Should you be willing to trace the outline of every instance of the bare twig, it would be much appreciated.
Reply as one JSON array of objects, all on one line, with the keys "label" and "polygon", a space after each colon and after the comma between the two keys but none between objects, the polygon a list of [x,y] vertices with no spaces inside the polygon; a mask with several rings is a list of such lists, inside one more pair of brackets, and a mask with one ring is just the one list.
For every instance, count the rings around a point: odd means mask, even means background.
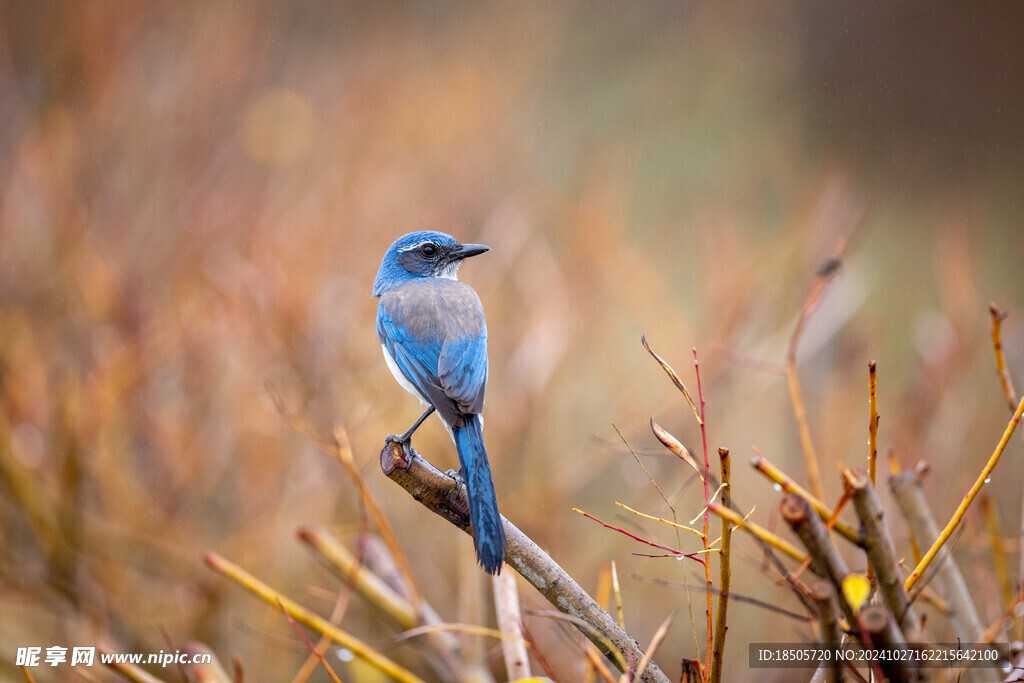
[{"label": "bare twig", "polygon": [[[963,577],[951,555],[948,554],[938,562],[934,580],[941,594],[949,604],[949,617],[956,635],[962,642],[978,642],[983,628]],[[917,543],[922,546],[935,543],[940,533],[921,486],[921,480],[928,468],[922,463],[916,468],[890,478],[889,485],[895,499]]]},{"label": "bare twig", "polygon": [[788,347],[786,357],[786,374],[795,416],[798,424],[801,443],[805,458],[810,489],[814,496],[821,500],[824,496],[818,460],[810,433],[805,406],[796,365],[796,354],[798,343],[808,319],[817,306],[825,289],[839,269],[840,263],[837,258],[831,258],[819,269],[807,300],[801,310]]},{"label": "bare twig", "polygon": [[[310,525],[301,527],[298,531],[299,538],[310,546],[343,581],[352,581],[352,587],[380,613],[388,617],[401,629],[407,631],[421,625],[436,625],[444,623],[431,605],[424,600],[417,607],[411,603],[408,596],[401,593],[360,562],[342,543],[322,528]],[[457,678],[466,673],[467,665],[463,658],[459,641],[453,634],[443,631],[430,631],[426,641],[432,649],[425,653],[440,673]],[[408,589],[404,581],[400,584],[402,589]],[[435,653],[439,661],[434,660],[431,655]]]},{"label": "bare twig", "polygon": [[[765,610],[773,614],[792,619],[804,624],[810,622],[811,618],[806,614],[798,613],[781,607],[776,604],[731,591],[729,598],[731,602],[738,602],[751,605]],[[637,581],[670,588],[683,590],[689,592],[706,590],[703,586],[670,581],[642,576],[634,574],[630,577]],[[721,593],[717,588],[711,591],[717,595]]]},{"label": "bare twig", "polygon": [[[644,656],[636,670],[637,677],[644,671],[651,661],[652,656],[659,648],[668,632],[669,628],[674,620],[677,612],[674,610],[663,622],[656,631],[649,646]],[[638,680],[634,677],[627,678],[625,671],[620,679],[620,683],[627,683],[628,680]]]},{"label": "bare twig", "polygon": [[622,599],[618,578],[616,565],[613,559],[611,563],[612,591],[616,608],[616,612],[617,620],[620,626],[625,630]]},{"label": "bare twig", "polygon": [[700,661],[695,659],[688,659],[684,658],[682,661],[682,672],[680,680],[681,683],[697,683],[703,680],[703,670]]},{"label": "bare twig", "polygon": [[[704,461],[703,469],[699,468],[680,443],[651,421],[652,428],[662,443],[679,456],[685,459],[698,473],[702,480],[704,491],[704,507],[701,513],[703,524],[701,536],[705,556],[710,552],[709,525],[709,514],[707,507],[710,501],[709,482],[709,464],[707,434],[705,419],[706,400],[702,388],[699,362],[696,348],[692,348],[693,360],[698,390],[699,410],[675,371],[665,360],[652,350],[645,336],[641,340],[644,347],[666,372],[684,396],[694,413],[701,430]],[[705,661],[702,674],[705,682],[709,680],[713,643],[713,604],[710,590],[712,586],[710,563],[704,562],[706,584],[709,590],[706,597]],[[691,620],[693,624],[693,609],[687,593],[688,606]],[[693,631],[695,646],[697,640],[696,627]],[[676,510],[666,501],[674,515]]]},{"label": "bare twig", "polygon": [[[1006,362],[1001,337],[1001,324],[1008,314],[999,310],[993,302],[989,308],[992,321],[991,335],[996,362],[997,370],[1004,395],[1007,399],[1008,408],[1012,413],[1018,400]],[[1014,621],[1014,629],[1015,639],[1019,640],[1024,639],[1024,616],[1018,616]],[[1018,537],[1022,548],[1024,548],[1024,497],[1022,497],[1022,508],[1021,519]],[[1018,585],[1024,586],[1024,554],[1022,554],[1019,561],[1018,574]],[[1024,444],[1024,429],[1018,434]]]},{"label": "bare twig", "polygon": [[782,516],[800,539],[810,555],[815,573],[830,580],[836,589],[840,606],[849,623],[855,623],[855,615],[842,590],[843,581],[849,573],[846,563],[840,556],[832,543],[827,529],[806,500],[794,494],[787,493],[783,498],[780,508]]},{"label": "bare twig", "polygon": [[873,360],[868,362],[869,374],[869,425],[868,429],[869,437],[869,450],[868,454],[869,472],[869,477],[873,487],[876,481],[877,459],[877,438],[879,419],[877,407],[877,387],[876,362]]},{"label": "bare twig", "polygon": [[709,510],[738,527],[746,531],[763,543],[775,548],[801,564],[807,561],[808,557],[791,544],[775,534],[761,526],[742,517],[732,510],[716,503],[709,504]]},{"label": "bare twig", "polygon": [[[719,558],[720,577],[719,581],[718,608],[716,614],[714,644],[710,669],[710,683],[719,683],[721,678],[727,628],[727,617],[729,594],[731,583],[731,538],[732,526],[730,522],[722,518],[721,544]],[[718,451],[720,462],[722,485],[722,507],[729,510],[731,503],[731,466],[728,448],[720,448]]]},{"label": "bare twig", "polygon": [[283,398],[272,383],[266,382],[265,387],[272,399],[279,414],[287,420],[294,430],[310,439],[321,451],[339,460],[355,486],[361,500],[368,510],[397,564],[408,587],[410,600],[415,605],[421,601],[422,597],[413,572],[386,517],[367,486],[354,460],[346,430],[338,427],[330,437],[320,433],[301,416],[290,411],[286,405]]},{"label": "bare twig", "polygon": [[376,575],[361,564],[355,556],[333,536],[320,527],[310,525],[301,527],[297,530],[299,538],[306,543],[345,581],[354,579],[353,588],[371,603],[377,612],[384,614],[404,630],[413,628],[419,625],[416,613],[409,601]]},{"label": "bare twig", "polygon": [[674,508],[656,481],[644,465],[616,425],[612,422],[612,426],[629,452],[648,478],[648,479],[667,506],[675,514]]},{"label": "bare twig", "polygon": [[[534,657],[547,676],[552,680],[558,680],[552,667],[544,655],[542,650],[538,647],[535,639],[524,621],[520,623],[523,631],[523,637],[532,652]],[[597,659],[598,669],[607,675],[607,673],[604,669],[604,662],[600,659],[600,655],[596,653],[596,649],[590,641],[583,641],[584,651],[592,653]],[[615,683],[609,674],[608,679],[609,683]]]},{"label": "bare twig", "polygon": [[992,323],[991,328],[991,336],[996,360],[997,370],[1004,395],[1007,399],[1009,410],[1013,412],[1017,403],[1017,398],[1013,383],[1006,364],[1001,337],[1001,324],[1008,314],[999,310],[994,303],[990,303],[989,309]]},{"label": "bare twig", "polygon": [[606,683],[616,683],[616,680],[605,667],[605,661],[601,659],[601,655],[598,649],[589,641],[585,641],[583,651],[588,663],[589,667],[588,673],[592,673],[600,678]]},{"label": "bare twig", "polygon": [[998,462],[1014,430],[1024,414],[1024,400],[1021,400],[993,453],[969,491],[964,497],[946,526],[936,539],[931,547],[906,580],[907,589],[910,590],[951,536],[962,519],[968,508],[989,478],[994,468]]},{"label": "bare twig", "polygon": [[[809,586],[818,611],[820,629],[819,642],[826,647],[838,647],[841,642],[841,632],[838,615],[836,609],[836,592],[831,583],[823,579],[819,579]],[[819,672],[822,672],[827,683],[840,683],[841,665],[838,658],[829,658],[829,664],[822,664],[819,668]]]},{"label": "bare twig", "polygon": [[339,679],[323,655],[323,652],[309,640],[299,625],[288,611],[279,598],[277,603],[289,622],[293,629],[300,637],[313,657],[321,664],[331,678],[334,683],[341,683]]},{"label": "bare twig", "polygon": [[[859,623],[863,631],[869,635],[872,646],[880,650],[890,650],[907,647],[907,642],[896,621],[885,607],[880,605],[873,605],[864,608],[859,615]],[[882,657],[875,660],[885,675],[885,680],[895,683],[910,683],[917,680],[917,666],[915,661],[892,657]]]},{"label": "bare twig", "polygon": [[497,620],[500,631],[507,637],[502,638],[501,644],[508,680],[514,681],[530,677],[530,667],[523,634],[518,595],[514,576],[509,572],[492,576],[492,582]]},{"label": "bare twig", "polygon": [[868,477],[862,470],[843,470],[844,486],[851,494],[861,525],[869,565],[874,571],[883,600],[895,616],[907,639],[911,641],[919,641],[921,637],[918,619],[911,605],[909,596],[897,567],[893,543],[887,526],[883,519],[884,515],[881,504]]},{"label": "bare twig", "polygon": [[[698,388],[699,406],[700,410],[699,419],[702,441],[704,466],[703,471],[704,502],[702,538],[705,553],[709,552],[709,516],[708,506],[711,501],[708,481],[710,470],[705,413],[706,401],[702,388],[699,362],[696,348],[692,349],[694,367]],[[706,651],[704,663],[704,671],[705,681],[709,680],[710,674],[710,664],[713,652],[713,604],[711,591],[713,587],[710,562],[706,561],[704,565],[705,579],[708,590],[706,600]]]},{"label": "bare twig", "polygon": [[[778,468],[766,459],[755,449],[755,455],[750,461],[752,466],[772,481],[778,484],[785,492],[797,495],[807,501],[822,520],[828,520],[833,516],[831,510],[825,506],[822,501],[800,486]],[[862,544],[859,533],[841,520],[837,519],[831,524],[831,528],[851,542],[859,546]]]}]

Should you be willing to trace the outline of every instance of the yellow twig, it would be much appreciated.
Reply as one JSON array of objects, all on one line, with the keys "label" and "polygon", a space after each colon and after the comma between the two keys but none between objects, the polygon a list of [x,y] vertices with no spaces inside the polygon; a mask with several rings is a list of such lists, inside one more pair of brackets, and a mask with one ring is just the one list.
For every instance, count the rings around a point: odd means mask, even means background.
[{"label": "yellow twig", "polygon": [[[1001,339],[1001,324],[1008,314],[999,310],[993,302],[989,308],[992,320],[991,335],[998,373],[1002,389],[1007,400],[1009,409],[1012,413],[1017,402],[1017,397],[1006,362]],[[1019,616],[1014,620],[1013,637],[1019,641],[1024,635],[1024,617]],[[1018,584],[1024,585],[1024,557],[1019,561],[1018,574]],[[1024,546],[1024,524],[1020,529],[1019,538]],[[1024,429],[1020,433],[1021,441],[1024,442]]]},{"label": "yellow twig", "polygon": [[343,544],[320,527],[309,525],[300,527],[298,531],[299,538],[308,544],[341,574],[342,578],[369,601],[376,611],[389,617],[403,629],[412,629],[420,623],[415,609],[408,600],[375,574],[362,565],[360,559],[353,555]]},{"label": "yellow twig", "polygon": [[499,640],[511,640],[522,643],[529,648],[534,648],[530,642],[521,637],[505,633],[499,630],[470,624],[450,623],[443,623],[439,624],[432,624],[416,627],[403,632],[392,638],[395,642],[439,632],[456,632],[493,638]]},{"label": "yellow twig", "polygon": [[[688,522],[693,525],[699,519],[705,515],[707,510],[707,505],[698,512],[698,513],[695,517]],[[722,490],[725,484],[720,484],[714,493],[709,498],[708,503],[715,501]]]},{"label": "yellow twig", "polygon": [[1001,456],[1024,412],[1024,399],[1022,399],[994,451],[973,485],[963,499],[946,526],[928,551],[904,582],[908,592],[919,579],[951,536],[963,517],[966,511],[988,479]]},{"label": "yellow twig", "polygon": [[[779,469],[755,451],[755,456],[751,461],[752,466],[772,481],[778,484],[785,492],[794,494],[806,500],[822,520],[831,520],[833,513],[822,501],[800,486]],[[862,544],[859,533],[841,520],[835,519],[830,527],[849,541],[858,545]]]},{"label": "yellow twig", "polygon": [[807,562],[808,557],[794,546],[770,531],[742,517],[731,509],[713,502],[708,509],[737,527],[741,528],[799,563]]},{"label": "yellow twig", "polygon": [[1003,392],[1008,401],[1009,409],[1013,411],[1017,402],[1015,390],[1007,368],[1001,337],[1001,324],[1007,314],[999,310],[993,302],[989,308],[992,321],[991,330],[991,335],[996,361],[998,374]]},{"label": "yellow twig", "polygon": [[1000,592],[1000,597],[1003,604],[1008,604],[1012,601],[1014,596],[1012,582],[1006,556],[1003,546],[999,523],[995,509],[988,495],[981,497],[980,503],[992,550],[992,557],[993,569]]},{"label": "yellow twig", "polygon": [[301,606],[261,581],[239,566],[212,552],[207,552],[204,557],[206,564],[216,571],[229,578],[267,602],[282,607],[298,622],[330,638],[349,650],[375,668],[395,680],[407,683],[422,683],[422,679],[397,664],[354,636],[335,626],[325,619]]},{"label": "yellow twig", "polygon": [[[716,615],[714,644],[709,676],[710,683],[717,683],[721,681],[727,626],[727,615],[729,595],[731,584],[731,539],[732,525],[723,518],[721,537],[721,552],[719,562],[720,573],[718,602]],[[730,509],[731,501],[730,483],[731,479],[731,467],[728,449],[718,448],[720,458],[722,502],[723,509]]]}]

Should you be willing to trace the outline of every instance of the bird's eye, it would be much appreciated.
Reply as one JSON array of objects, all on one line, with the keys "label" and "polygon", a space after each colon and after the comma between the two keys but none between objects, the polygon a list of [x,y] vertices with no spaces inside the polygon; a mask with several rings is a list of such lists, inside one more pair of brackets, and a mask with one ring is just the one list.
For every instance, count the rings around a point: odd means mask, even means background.
[{"label": "bird's eye", "polygon": [[420,250],[421,254],[427,257],[430,257],[434,255],[436,251],[436,245],[428,243],[421,246]]}]

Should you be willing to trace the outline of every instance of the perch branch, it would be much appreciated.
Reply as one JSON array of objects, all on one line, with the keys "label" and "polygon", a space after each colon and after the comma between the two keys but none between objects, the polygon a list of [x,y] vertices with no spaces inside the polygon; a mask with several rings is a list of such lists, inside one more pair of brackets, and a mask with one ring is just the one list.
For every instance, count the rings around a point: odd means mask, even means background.
[{"label": "perch branch", "polygon": [[[641,662],[645,654],[636,641],[619,626],[612,617],[559,566],[528,537],[506,519],[501,518],[508,544],[506,562],[560,611],[574,618],[573,623],[621,670],[626,670],[626,661]],[[382,471],[425,507],[465,532],[470,534],[468,504],[464,487],[459,487],[452,478],[438,470],[412,449],[405,450],[399,443],[384,445],[380,457]],[[639,678],[648,683],[668,683],[668,677],[651,661]]]}]

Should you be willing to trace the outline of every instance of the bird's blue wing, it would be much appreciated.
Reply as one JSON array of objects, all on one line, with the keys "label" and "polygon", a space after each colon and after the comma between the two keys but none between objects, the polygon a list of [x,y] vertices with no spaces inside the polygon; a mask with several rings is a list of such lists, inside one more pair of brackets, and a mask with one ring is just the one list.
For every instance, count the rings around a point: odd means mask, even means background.
[{"label": "bird's blue wing", "polygon": [[445,393],[456,402],[462,413],[478,413],[482,411],[488,368],[486,333],[484,336],[462,339],[449,339],[444,342],[439,359],[438,376]]}]

